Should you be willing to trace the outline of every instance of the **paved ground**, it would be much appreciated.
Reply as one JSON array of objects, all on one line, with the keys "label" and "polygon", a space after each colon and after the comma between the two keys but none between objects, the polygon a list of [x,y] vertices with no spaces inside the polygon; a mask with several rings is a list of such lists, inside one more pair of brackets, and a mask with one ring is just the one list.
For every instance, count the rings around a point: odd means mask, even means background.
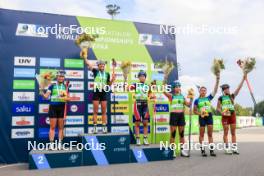
[{"label": "paved ground", "polygon": [[[199,152],[193,152],[191,158],[181,158],[179,157],[172,161],[155,162],[144,164],[128,164],[114,165],[102,167],[95,166],[71,168],[57,169],[42,171],[29,171],[26,164],[12,165],[4,165],[0,166],[0,175],[15,176],[35,176],[39,175],[48,176],[90,176],[176,176],[248,176],[264,176],[264,127],[260,128],[250,128],[238,130],[238,136],[240,151],[240,156],[225,155],[222,151],[218,151],[216,158],[209,157],[205,158],[201,157]],[[214,133],[215,141],[221,141],[222,139],[221,133]],[[197,141],[197,136],[194,136],[194,140]]]}]

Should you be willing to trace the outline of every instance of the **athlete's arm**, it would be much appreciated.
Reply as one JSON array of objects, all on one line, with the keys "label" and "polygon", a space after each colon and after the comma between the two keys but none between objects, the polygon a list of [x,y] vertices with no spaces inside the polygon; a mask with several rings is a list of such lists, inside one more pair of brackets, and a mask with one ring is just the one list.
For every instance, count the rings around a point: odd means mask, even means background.
[{"label": "athlete's arm", "polygon": [[198,110],[197,105],[194,105],[193,111],[195,113],[193,114],[200,115],[199,111]]},{"label": "athlete's arm", "polygon": [[109,77],[111,76],[109,74],[108,80],[108,84],[111,86],[114,82],[116,78],[115,74],[112,74],[112,76],[111,81]]},{"label": "athlete's arm", "polygon": [[217,111],[221,113],[221,107],[222,109],[221,105],[222,107],[220,100],[218,100],[217,105]]},{"label": "athlete's arm", "polygon": [[45,94],[42,90],[40,93],[40,94],[44,99],[48,99],[51,93],[52,92],[48,90]]},{"label": "athlete's arm", "polygon": [[220,74],[219,72],[216,76],[216,81],[213,92],[210,94],[214,97],[216,95],[219,85],[220,78]]},{"label": "athlete's arm", "polygon": [[93,69],[93,67],[91,63],[89,62],[87,58],[84,59],[86,66],[87,64],[88,69],[91,70]]},{"label": "athlete's arm", "polygon": [[237,96],[242,87],[244,82],[247,77],[247,74],[244,74],[242,79],[240,83],[237,88],[233,94],[235,95],[233,96]]}]

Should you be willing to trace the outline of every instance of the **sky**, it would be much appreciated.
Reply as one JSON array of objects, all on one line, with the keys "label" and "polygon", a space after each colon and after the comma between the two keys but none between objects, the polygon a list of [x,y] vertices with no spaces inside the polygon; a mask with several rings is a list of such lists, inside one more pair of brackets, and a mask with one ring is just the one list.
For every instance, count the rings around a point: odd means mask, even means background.
[{"label": "sky", "polygon": [[[263,89],[264,85],[262,69],[264,69],[264,25],[263,21],[264,13],[264,0],[217,0],[150,0],[88,0],[84,1],[68,0],[40,0],[36,1],[30,0],[0,0],[0,8],[40,12],[79,16],[83,16],[110,19],[105,7],[108,4],[118,4],[121,8],[120,13],[115,19],[159,24],[167,24],[176,26],[178,30],[176,36],[177,57],[180,65],[180,80],[182,83],[184,92],[187,88],[192,87],[196,84],[206,86],[209,92],[213,89],[215,76],[209,71],[214,57],[223,58],[225,62],[226,68],[221,74],[221,79],[220,84],[227,83],[231,85],[231,91],[234,91],[242,78],[242,71],[236,64],[237,58],[255,57],[257,62],[256,69],[247,76],[251,84],[257,102],[264,100],[264,93]],[[253,104],[247,87],[245,83],[235,102],[251,108]],[[215,32],[216,29],[223,29],[226,31]],[[217,97],[221,95],[220,88]],[[201,32],[200,28],[207,29]],[[185,31],[190,28],[192,31]]]}]

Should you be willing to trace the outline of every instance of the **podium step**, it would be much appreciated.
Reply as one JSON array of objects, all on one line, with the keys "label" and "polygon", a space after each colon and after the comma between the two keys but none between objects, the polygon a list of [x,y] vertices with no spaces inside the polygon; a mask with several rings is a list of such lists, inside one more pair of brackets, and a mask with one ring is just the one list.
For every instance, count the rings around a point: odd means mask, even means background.
[{"label": "podium step", "polygon": [[130,136],[127,134],[110,133],[108,134],[96,134],[98,135],[84,134],[83,137],[83,145],[89,145],[89,149],[84,149],[83,152],[83,165],[105,165],[121,163],[129,163],[129,154]]},{"label": "podium step", "polygon": [[172,160],[173,158],[173,151],[171,150],[160,149],[160,146],[157,144],[151,144],[153,145],[145,146],[141,146],[131,145],[130,148],[130,162],[133,163],[145,163],[153,161]]},{"label": "podium step", "polygon": [[55,150],[57,151],[45,150],[41,151],[35,150],[37,151],[31,151],[29,154],[29,169],[47,169],[65,167],[71,167],[82,166],[83,161],[82,160],[82,151],[80,150],[73,150],[67,151]]}]

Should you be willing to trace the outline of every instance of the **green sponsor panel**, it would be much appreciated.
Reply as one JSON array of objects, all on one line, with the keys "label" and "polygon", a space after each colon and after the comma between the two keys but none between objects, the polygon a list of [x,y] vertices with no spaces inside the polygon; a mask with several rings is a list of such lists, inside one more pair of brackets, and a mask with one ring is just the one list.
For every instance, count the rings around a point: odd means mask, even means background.
[{"label": "green sponsor panel", "polygon": [[262,126],[263,125],[262,122],[262,118],[256,118],[256,126]]},{"label": "green sponsor panel", "polygon": [[34,90],[35,88],[35,80],[13,80],[13,89],[19,89]]},{"label": "green sponsor panel", "polygon": [[52,72],[53,75],[57,75],[56,74],[58,70],[56,69],[40,69],[40,72],[39,73],[41,74],[49,72]]},{"label": "green sponsor panel", "polygon": [[64,67],[67,68],[84,68],[84,63],[83,59],[65,59],[64,62]]},{"label": "green sponsor panel", "polygon": [[213,120],[214,124],[213,129],[214,127],[214,131],[219,132],[221,129],[222,131],[221,117],[222,116],[213,116]]}]

